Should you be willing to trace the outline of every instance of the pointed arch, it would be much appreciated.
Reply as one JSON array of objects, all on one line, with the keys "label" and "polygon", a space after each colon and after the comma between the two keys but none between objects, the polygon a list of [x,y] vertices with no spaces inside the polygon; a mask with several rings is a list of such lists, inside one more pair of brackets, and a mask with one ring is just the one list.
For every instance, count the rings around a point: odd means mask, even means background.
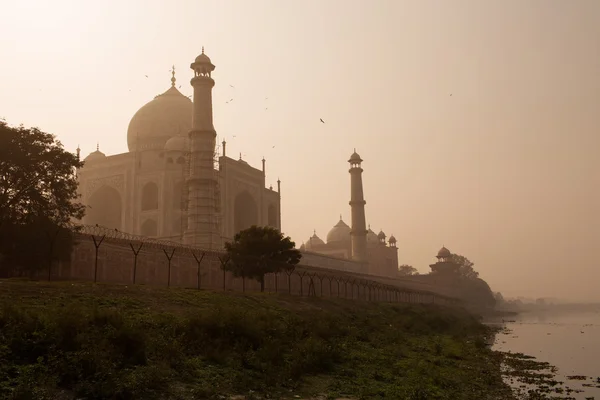
[{"label": "pointed arch", "polygon": [[97,189],[88,199],[86,206],[86,214],[84,218],[85,223],[91,225],[97,224],[106,228],[122,230],[122,201],[120,193],[114,188],[110,186],[104,185]]},{"label": "pointed arch", "polygon": [[253,225],[259,225],[258,216],[258,207],[256,202],[252,196],[247,191],[243,191],[235,197],[234,206],[234,232],[236,233],[248,228]]},{"label": "pointed arch", "polygon": [[154,210],[158,209],[158,185],[153,182],[149,182],[144,185],[142,189],[141,202],[141,210],[144,211]]},{"label": "pointed arch", "polygon": [[268,225],[272,227],[277,228],[277,209],[275,205],[271,203],[268,207],[267,217],[268,221]]}]

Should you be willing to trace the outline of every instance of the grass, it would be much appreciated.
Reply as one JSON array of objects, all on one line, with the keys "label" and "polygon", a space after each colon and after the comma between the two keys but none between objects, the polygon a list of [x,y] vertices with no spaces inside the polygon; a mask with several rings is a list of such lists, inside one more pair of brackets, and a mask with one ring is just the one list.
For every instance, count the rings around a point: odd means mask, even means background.
[{"label": "grass", "polygon": [[178,289],[63,282],[0,281],[0,399],[171,399],[218,398],[222,395],[241,394],[252,397],[289,398],[321,394],[332,398],[346,396],[368,399],[510,399],[510,392],[500,377],[500,358],[485,345],[491,330],[464,311],[425,305],[381,304],[334,299],[303,298],[269,294],[224,293]]}]

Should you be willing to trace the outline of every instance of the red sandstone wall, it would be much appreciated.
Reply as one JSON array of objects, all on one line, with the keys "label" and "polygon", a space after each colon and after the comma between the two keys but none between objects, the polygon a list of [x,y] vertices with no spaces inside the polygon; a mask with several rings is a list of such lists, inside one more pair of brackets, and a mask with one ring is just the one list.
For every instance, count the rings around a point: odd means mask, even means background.
[{"label": "red sandstone wall", "polygon": [[[194,256],[201,260],[202,251],[153,243],[144,243],[137,256],[137,265],[134,250],[138,250],[141,242],[110,238],[106,238],[101,244],[96,237],[97,250],[91,235],[81,235],[74,249],[70,262],[54,266],[51,279],[80,280],[93,281],[95,275],[98,282],[125,284],[132,284],[135,264],[136,284],[161,285],[219,290],[252,291],[260,291],[260,284],[253,280],[233,277],[231,273],[222,271],[219,258],[223,254],[206,251],[199,265]],[[283,273],[265,276],[265,290],[270,292],[289,293],[295,295],[306,295],[341,297],[359,299],[432,303],[438,303],[450,301],[434,293],[433,288],[423,283],[413,282],[316,267],[299,265],[291,275]],[[168,258],[172,255],[169,269]]]}]

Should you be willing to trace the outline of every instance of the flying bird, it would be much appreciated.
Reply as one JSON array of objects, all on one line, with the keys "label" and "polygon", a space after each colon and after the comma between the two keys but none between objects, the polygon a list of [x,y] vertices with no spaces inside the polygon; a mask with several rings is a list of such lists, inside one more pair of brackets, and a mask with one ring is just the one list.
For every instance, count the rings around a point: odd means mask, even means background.
[{"label": "flying bird", "polygon": [[236,88],[234,86],[230,84],[229,86],[233,88]]},{"label": "flying bird", "polygon": [[320,117],[320,123],[321,121],[324,125],[325,121],[321,118]]},{"label": "flying bird", "polygon": [[146,78],[148,78],[148,75],[145,75]]},{"label": "flying bird", "polygon": [[272,148],[275,148],[275,146],[272,146]]},{"label": "flying bird", "polygon": [[452,96],[452,93],[449,95]]}]

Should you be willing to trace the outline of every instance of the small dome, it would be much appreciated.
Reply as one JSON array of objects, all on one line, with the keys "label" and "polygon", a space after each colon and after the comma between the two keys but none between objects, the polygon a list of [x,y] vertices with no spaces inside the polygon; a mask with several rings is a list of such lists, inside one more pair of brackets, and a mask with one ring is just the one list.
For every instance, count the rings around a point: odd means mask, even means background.
[{"label": "small dome", "polygon": [[389,243],[396,243],[397,241],[393,234],[392,234],[389,239],[389,241],[388,239]]},{"label": "small dome", "polygon": [[443,247],[438,251],[437,258],[447,258],[452,256],[452,254],[447,248]]},{"label": "small dome", "polygon": [[96,150],[88,155],[84,160],[84,162],[93,162],[102,160],[106,158],[106,155],[102,152],[98,150]]},{"label": "small dome", "polygon": [[316,235],[316,231],[308,240],[305,244],[305,249],[308,250],[309,250],[316,246],[320,246],[325,244],[322,239],[321,239]]},{"label": "small dome", "polygon": [[205,54],[204,55],[204,51],[202,51],[202,53],[200,55],[196,57],[195,62],[196,63],[204,63],[211,64],[211,61],[209,57]]},{"label": "small dome", "polygon": [[378,234],[378,236],[377,234],[378,239],[383,240],[385,240],[386,236],[384,232],[381,230]]},{"label": "small dome", "polygon": [[356,150],[353,151],[355,152],[351,155],[349,160],[347,161],[350,163],[360,163],[363,161],[359,155],[356,151]]},{"label": "small dome", "polygon": [[367,232],[367,242],[370,243],[377,243],[379,240],[377,234],[369,227],[368,231]]},{"label": "small dome", "polygon": [[166,151],[178,151],[182,152],[186,150],[186,138],[184,135],[180,134],[176,136],[169,139],[166,143],[164,147],[165,152]]},{"label": "small dome", "polygon": [[326,239],[327,239],[327,243],[338,242],[350,241],[351,239],[350,232],[351,234],[351,228],[344,222],[340,215],[340,220],[328,233]]}]

